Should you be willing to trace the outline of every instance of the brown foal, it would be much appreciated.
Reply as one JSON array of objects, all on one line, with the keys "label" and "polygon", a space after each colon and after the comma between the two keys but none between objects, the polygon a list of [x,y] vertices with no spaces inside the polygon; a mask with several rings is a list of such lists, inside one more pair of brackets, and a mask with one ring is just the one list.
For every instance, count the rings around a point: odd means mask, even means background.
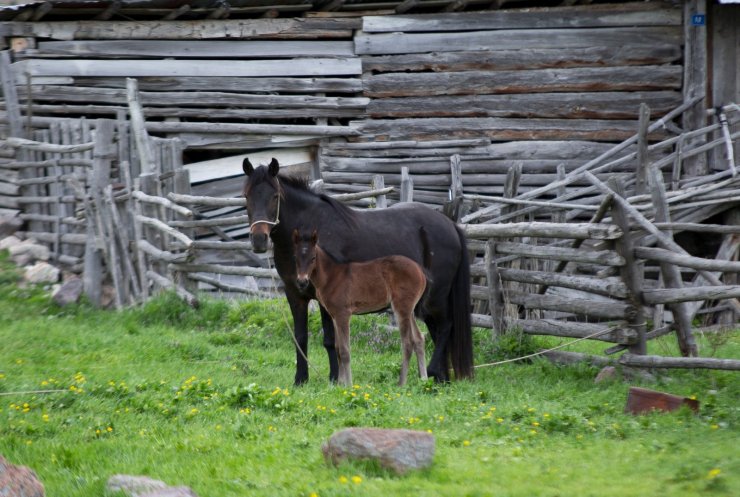
[{"label": "brown foal", "polygon": [[350,335],[349,324],[352,315],[383,310],[390,305],[396,317],[400,330],[403,356],[399,384],[405,385],[412,353],[416,355],[421,380],[427,380],[424,344],[425,340],[415,321],[414,309],[426,290],[427,279],[421,266],[408,257],[396,255],[378,258],[365,262],[338,263],[318,245],[317,231],[301,232],[294,230],[292,235],[296,263],[297,283],[300,288],[306,289],[310,282],[314,286],[317,299],[332,317],[336,333],[336,346],[339,364],[338,383],[352,386],[352,376],[350,364]]}]

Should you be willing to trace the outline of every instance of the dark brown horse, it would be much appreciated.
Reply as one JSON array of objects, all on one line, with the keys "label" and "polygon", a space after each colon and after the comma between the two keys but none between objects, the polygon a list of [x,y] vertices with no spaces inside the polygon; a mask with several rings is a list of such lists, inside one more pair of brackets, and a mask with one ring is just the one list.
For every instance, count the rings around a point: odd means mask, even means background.
[{"label": "dark brown horse", "polygon": [[[470,273],[465,237],[456,224],[439,212],[418,203],[401,203],[386,209],[353,209],[327,196],[310,192],[305,179],[278,176],[279,164],[274,158],[269,165],[256,168],[245,158],[243,168],[247,176],[244,191],[250,221],[252,249],[259,254],[268,250],[268,240],[272,241],[275,266],[284,284],[285,292],[293,317],[295,338],[297,343],[295,384],[300,384],[308,380],[307,347],[308,343],[307,314],[309,301],[315,298],[314,287],[298,288],[293,257],[292,231],[308,219],[317,230],[324,250],[341,262],[362,262],[390,255],[402,255],[424,265],[424,245],[418,235],[422,229],[428,234],[431,260],[427,269],[430,281],[424,306],[416,310],[426,324],[435,345],[427,370],[429,375],[439,381],[449,381],[448,370],[450,362],[457,379],[473,376],[473,360],[470,315]],[[329,358],[330,380],[337,381],[338,369],[333,323],[325,309],[321,308],[324,343]]]},{"label": "dark brown horse", "polygon": [[425,340],[415,321],[414,310],[425,293],[427,279],[421,266],[407,257],[398,255],[387,256],[364,262],[339,263],[331,258],[318,244],[317,230],[307,231],[295,229],[293,235],[298,287],[304,290],[313,285],[317,299],[333,320],[339,369],[337,382],[347,386],[352,385],[350,350],[350,320],[352,315],[380,311],[391,305],[400,329],[402,349],[402,361],[399,385],[405,385],[412,353],[416,355],[421,380],[427,380],[424,344]]}]

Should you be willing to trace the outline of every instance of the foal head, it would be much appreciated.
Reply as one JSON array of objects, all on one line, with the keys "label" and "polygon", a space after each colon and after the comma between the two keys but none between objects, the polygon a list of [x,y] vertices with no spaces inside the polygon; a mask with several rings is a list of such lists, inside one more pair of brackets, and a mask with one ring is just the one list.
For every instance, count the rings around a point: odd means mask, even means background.
[{"label": "foal head", "polygon": [[254,252],[263,253],[267,251],[268,245],[268,237],[273,227],[279,223],[280,203],[282,191],[277,177],[279,169],[278,161],[274,158],[267,167],[254,168],[246,157],[243,162],[243,170],[247,177],[243,192],[246,199],[246,206],[250,221],[250,236]]},{"label": "foal head", "polygon": [[316,266],[317,254],[317,247],[318,235],[316,229],[310,232],[294,229],[292,235],[292,239],[294,247],[294,254],[296,265],[296,271],[297,285],[302,292],[307,289],[310,283],[310,278]]}]

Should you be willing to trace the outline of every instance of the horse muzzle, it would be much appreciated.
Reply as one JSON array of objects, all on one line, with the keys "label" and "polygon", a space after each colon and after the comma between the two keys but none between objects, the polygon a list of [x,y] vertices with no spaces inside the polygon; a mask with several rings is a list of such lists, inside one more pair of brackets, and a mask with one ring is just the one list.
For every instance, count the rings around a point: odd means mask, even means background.
[{"label": "horse muzzle", "polygon": [[300,276],[296,278],[296,284],[298,288],[302,292],[307,290],[310,284],[310,280],[308,277],[304,276]]},{"label": "horse muzzle", "polygon": [[256,253],[266,253],[269,245],[268,240],[268,234],[263,232],[250,232],[250,238],[252,245],[252,250]]}]

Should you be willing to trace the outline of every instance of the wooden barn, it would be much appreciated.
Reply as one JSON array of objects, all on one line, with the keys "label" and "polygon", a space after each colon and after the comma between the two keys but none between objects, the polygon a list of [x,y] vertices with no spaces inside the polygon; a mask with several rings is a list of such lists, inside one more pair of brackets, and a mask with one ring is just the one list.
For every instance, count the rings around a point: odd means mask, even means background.
[{"label": "wooden barn", "polygon": [[[556,177],[558,164],[569,171],[636,132],[640,102],[646,104],[657,118],[696,95],[701,97],[681,119],[651,134],[651,140],[704,124],[706,108],[740,100],[738,68],[738,6],[709,1],[650,1],[646,2],[421,0],[374,2],[367,1],[155,0],[24,1],[0,9],[0,40],[7,51],[6,84],[15,84],[25,137],[63,118],[119,118],[126,108],[125,77],[137,78],[148,131],[158,137],[179,139],[197,191],[235,196],[238,182],[208,182],[238,175],[240,158],[246,154],[264,159],[274,155],[284,164],[303,164],[322,176],[329,191],[344,192],[365,188],[376,174],[384,174],[386,185],[399,185],[402,165],[415,177],[416,199],[438,205],[447,200],[450,181],[448,157],[460,153],[466,193],[501,195],[504,177],[514,160],[523,165],[522,191],[546,184]],[[686,166],[689,175],[706,174],[713,165],[699,159]],[[3,133],[9,134],[7,105],[0,117]]]}]

